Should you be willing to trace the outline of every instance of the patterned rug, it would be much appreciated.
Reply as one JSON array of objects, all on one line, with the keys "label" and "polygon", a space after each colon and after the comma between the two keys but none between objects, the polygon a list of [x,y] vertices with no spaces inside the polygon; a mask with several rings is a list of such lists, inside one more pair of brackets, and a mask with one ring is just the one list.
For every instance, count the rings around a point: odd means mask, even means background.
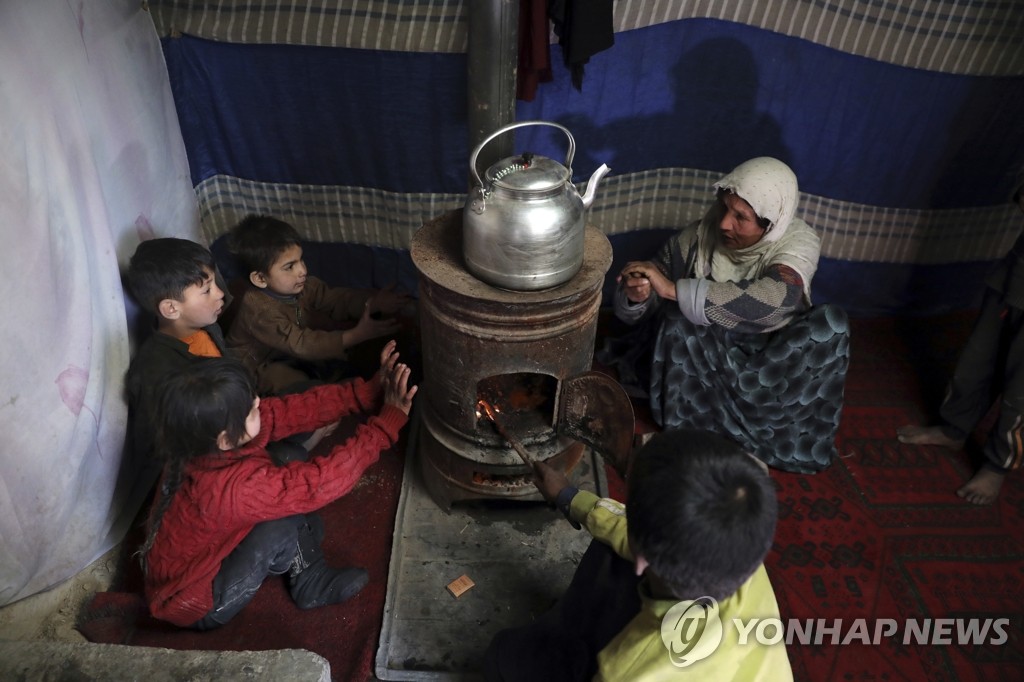
[{"label": "patterned rug", "polygon": [[[970,317],[956,316],[934,321],[854,320],[851,359],[838,444],[840,458],[827,470],[814,476],[773,473],[779,488],[780,520],[775,544],[766,562],[785,619],[814,620],[820,644],[791,644],[788,649],[796,680],[1024,680],[1024,473],[1008,475],[998,502],[986,508],[972,505],[955,496],[955,490],[972,475],[986,419],[964,454],[932,446],[907,446],[896,441],[895,428],[910,423],[928,423],[934,415],[959,348],[969,329]],[[820,626],[834,627],[839,618],[838,636]]]},{"label": "patterned rug", "polygon": [[[828,469],[812,476],[772,472],[779,489],[780,517],[776,541],[765,561],[779,601],[795,677],[800,682],[914,680],[953,681],[1024,680],[1024,471],[1008,476],[997,504],[979,508],[957,498],[954,490],[972,474],[983,426],[964,452],[899,444],[894,431],[903,424],[927,422],[936,413],[945,383],[972,320],[968,314],[915,320],[853,320],[851,358],[838,443],[840,458]],[[253,650],[303,647],[327,657],[335,680],[373,680],[373,655],[380,635],[394,516],[402,477],[402,457],[386,454],[355,491],[322,511],[329,531],[326,550],[331,561],[359,563],[371,571],[371,584],[349,604],[308,611],[294,609],[280,580],[269,580],[240,617],[220,630],[193,634],[150,619],[138,595],[139,575],[129,562],[119,591],[98,594],[81,618],[80,630],[90,641],[185,649]],[[643,405],[637,404],[639,430],[652,428]],[[609,470],[611,495],[622,497],[621,483]]]}]

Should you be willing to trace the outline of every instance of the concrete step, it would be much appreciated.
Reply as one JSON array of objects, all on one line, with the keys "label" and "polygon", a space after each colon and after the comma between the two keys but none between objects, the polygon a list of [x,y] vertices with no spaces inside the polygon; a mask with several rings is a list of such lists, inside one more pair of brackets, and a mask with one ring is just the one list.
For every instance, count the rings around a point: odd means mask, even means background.
[{"label": "concrete step", "polygon": [[119,645],[42,641],[20,641],[0,640],[0,680],[50,682],[94,680],[141,680],[147,682],[218,681],[249,681],[331,682],[330,667],[327,660],[315,653],[301,649],[287,649],[267,651],[181,651],[168,649]]}]

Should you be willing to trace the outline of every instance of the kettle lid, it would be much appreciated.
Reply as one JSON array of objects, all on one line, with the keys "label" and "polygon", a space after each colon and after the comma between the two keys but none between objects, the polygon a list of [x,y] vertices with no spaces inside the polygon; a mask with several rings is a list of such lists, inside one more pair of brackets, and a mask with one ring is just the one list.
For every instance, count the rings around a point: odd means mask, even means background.
[{"label": "kettle lid", "polygon": [[485,173],[486,180],[489,184],[512,190],[542,191],[561,188],[569,179],[571,171],[562,164],[546,157],[525,152],[521,155],[506,158],[492,165]]}]

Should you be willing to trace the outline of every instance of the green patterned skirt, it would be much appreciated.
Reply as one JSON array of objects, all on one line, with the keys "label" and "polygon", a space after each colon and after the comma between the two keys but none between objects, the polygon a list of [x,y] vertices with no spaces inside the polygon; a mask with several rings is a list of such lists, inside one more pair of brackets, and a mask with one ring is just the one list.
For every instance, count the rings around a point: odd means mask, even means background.
[{"label": "green patterned skirt", "polygon": [[840,420],[849,354],[849,323],[844,310],[831,304],[813,307],[780,330],[762,334],[740,334],[715,326],[696,326],[674,310],[663,318],[654,348],[650,381],[650,398],[653,417],[664,428],[700,428],[731,437],[768,465],[791,472],[812,473],[827,468],[836,454],[835,438]]}]

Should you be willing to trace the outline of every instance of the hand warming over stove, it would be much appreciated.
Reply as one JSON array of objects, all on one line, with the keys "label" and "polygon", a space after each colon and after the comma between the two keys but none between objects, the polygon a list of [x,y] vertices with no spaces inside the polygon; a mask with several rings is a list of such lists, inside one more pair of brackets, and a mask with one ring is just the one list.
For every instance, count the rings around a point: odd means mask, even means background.
[{"label": "hand warming over stove", "polygon": [[534,462],[534,482],[543,497],[550,505],[554,506],[560,492],[565,488],[571,485],[570,481],[563,472],[549,465],[542,461],[538,460]]},{"label": "hand warming over stove", "polygon": [[383,391],[385,404],[390,404],[403,411],[407,416],[410,412],[413,398],[418,390],[418,386],[408,386],[411,370],[406,364],[398,362],[399,355],[396,349],[396,340],[391,340],[382,348],[381,357],[380,380]]},{"label": "hand warming over stove", "polygon": [[393,334],[400,330],[401,322],[395,317],[379,317],[379,311],[374,308],[373,299],[369,299],[366,303],[361,317],[356,326],[343,332],[342,341],[345,348],[349,349],[365,341]]},{"label": "hand warming over stove", "polygon": [[378,318],[388,318],[393,317],[414,300],[409,294],[405,293],[395,292],[395,284],[391,284],[376,292],[369,300],[367,304],[369,308],[371,317]]}]

